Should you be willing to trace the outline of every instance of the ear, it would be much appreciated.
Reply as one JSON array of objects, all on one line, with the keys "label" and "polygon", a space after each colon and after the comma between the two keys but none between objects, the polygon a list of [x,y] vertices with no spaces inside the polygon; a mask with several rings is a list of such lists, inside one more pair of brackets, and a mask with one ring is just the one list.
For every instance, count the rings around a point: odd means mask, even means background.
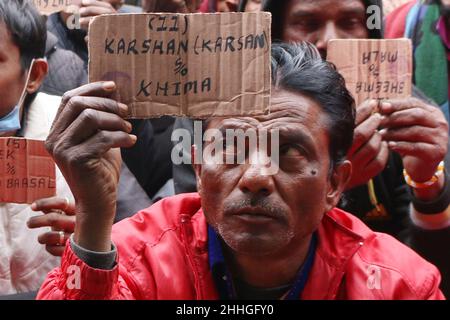
[{"label": "ear", "polygon": [[42,59],[35,59],[33,66],[32,64],[32,68],[29,72],[30,76],[26,89],[27,93],[30,94],[37,92],[44,80],[48,72],[48,64],[46,60]]},{"label": "ear", "polygon": [[197,159],[198,155],[199,157],[197,150],[198,146],[194,145],[192,145],[191,148],[191,153],[192,165],[194,169],[196,177],[197,186],[197,190],[199,194],[201,193],[202,185],[201,176],[202,164],[201,159]]},{"label": "ear", "polygon": [[352,165],[350,161],[347,160],[335,166],[329,180],[327,192],[327,211],[329,211],[335,207],[336,207],[340,200],[341,196],[345,189],[347,184],[350,180],[352,171]]}]

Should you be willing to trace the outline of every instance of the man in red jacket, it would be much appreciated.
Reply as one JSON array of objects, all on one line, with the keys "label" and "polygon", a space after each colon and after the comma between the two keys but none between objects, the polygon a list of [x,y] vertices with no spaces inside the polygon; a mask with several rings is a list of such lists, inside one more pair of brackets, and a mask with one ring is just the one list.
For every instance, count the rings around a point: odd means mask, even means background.
[{"label": "man in red jacket", "polygon": [[[335,208],[351,174],[351,163],[345,158],[352,143],[355,118],[354,102],[346,88],[342,77],[326,62],[322,61],[319,52],[309,44],[302,43],[298,45],[274,45],[272,52],[272,90],[270,114],[255,117],[211,118],[206,123],[207,129],[252,131],[259,135],[269,131],[272,139],[279,133],[278,145],[271,143],[271,156],[278,153],[278,162],[267,163],[261,147],[240,149],[238,144],[226,142],[212,158],[204,158],[202,164],[195,164],[199,194],[186,194],[166,199],[113,227],[120,159],[119,147],[130,147],[137,139],[129,134],[131,127],[124,119],[128,107],[110,99],[116,85],[110,82],[88,84],[66,94],[46,144],[70,186],[77,201],[77,223],[75,232],[63,256],[61,267],[50,273],[37,296],[42,299],[221,299],[443,299],[439,289],[440,275],[436,268],[390,236],[373,232],[354,216]],[[234,158],[244,151],[246,160],[244,164],[221,164],[217,160],[224,156]],[[269,170],[275,164],[278,171]]]}]

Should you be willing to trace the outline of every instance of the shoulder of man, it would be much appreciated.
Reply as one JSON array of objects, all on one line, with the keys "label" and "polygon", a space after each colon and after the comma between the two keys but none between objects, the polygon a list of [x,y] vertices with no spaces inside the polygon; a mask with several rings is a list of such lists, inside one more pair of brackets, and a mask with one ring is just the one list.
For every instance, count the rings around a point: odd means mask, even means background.
[{"label": "shoulder of man", "polygon": [[[359,242],[359,246],[354,246],[355,250],[345,267],[345,289],[347,298],[362,299],[387,299],[391,300],[404,299],[440,299],[444,298],[439,289],[441,277],[437,268],[425,260],[412,250],[394,238],[386,234],[371,231],[363,222],[350,214],[336,208],[329,216],[340,230],[336,232],[347,235],[341,238],[353,239]],[[344,241],[348,247],[348,241]]]},{"label": "shoulder of man", "polygon": [[443,295],[439,290],[441,278],[439,271],[435,266],[425,260],[411,249],[389,235],[381,233],[376,233],[376,236],[367,241],[355,255],[349,267],[349,274],[355,274],[355,269],[365,272],[364,277],[368,289],[372,291],[378,290],[381,295],[384,299],[418,299],[423,300],[434,299],[438,299]]}]

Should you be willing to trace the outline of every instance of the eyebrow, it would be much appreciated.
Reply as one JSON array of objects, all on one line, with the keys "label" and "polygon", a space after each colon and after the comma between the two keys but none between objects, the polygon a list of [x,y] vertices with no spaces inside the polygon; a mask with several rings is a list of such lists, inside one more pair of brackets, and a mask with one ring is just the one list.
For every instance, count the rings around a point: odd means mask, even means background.
[{"label": "eyebrow", "polygon": [[293,142],[300,143],[300,144],[308,146],[310,148],[314,149],[314,144],[313,140],[311,136],[303,132],[302,130],[285,128],[275,128],[279,130],[280,137],[280,141],[289,142]]}]

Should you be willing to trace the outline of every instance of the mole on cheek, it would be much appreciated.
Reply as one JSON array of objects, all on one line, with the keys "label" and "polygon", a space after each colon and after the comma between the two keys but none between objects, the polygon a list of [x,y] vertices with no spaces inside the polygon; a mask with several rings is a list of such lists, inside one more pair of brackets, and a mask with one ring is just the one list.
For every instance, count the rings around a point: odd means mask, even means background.
[{"label": "mole on cheek", "polygon": [[310,170],[312,171],[310,172],[312,176],[313,176],[317,175],[317,171],[313,169],[314,170]]}]

